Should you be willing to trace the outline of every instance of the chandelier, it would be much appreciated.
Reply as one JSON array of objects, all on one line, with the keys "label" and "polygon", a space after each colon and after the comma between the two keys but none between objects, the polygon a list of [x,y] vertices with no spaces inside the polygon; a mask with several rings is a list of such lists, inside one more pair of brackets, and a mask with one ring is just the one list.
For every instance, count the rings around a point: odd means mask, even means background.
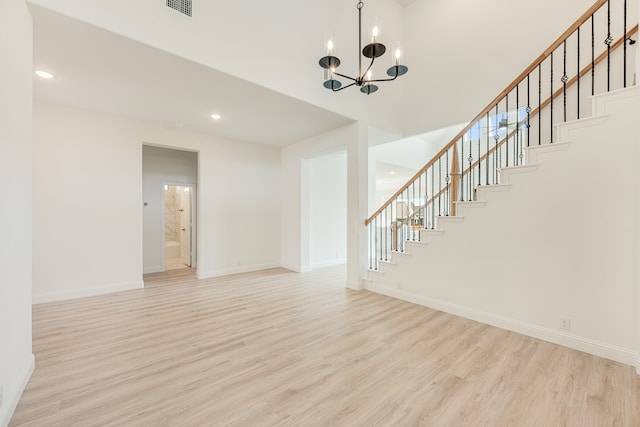
[{"label": "chandelier", "polygon": [[[401,49],[397,48],[394,53],[393,65],[386,71],[389,78],[379,79],[373,79],[371,69],[376,58],[382,56],[386,51],[385,45],[377,41],[379,31],[377,26],[373,26],[371,43],[362,48],[362,15],[363,1],[357,3],[359,27],[359,65],[357,78],[352,77],[336,72],[341,62],[339,58],[333,55],[334,44],[332,40],[327,40],[326,51],[327,55],[323,57],[319,60],[319,65],[325,70],[325,80],[322,86],[336,92],[355,85],[360,87],[360,91],[368,95],[378,90],[378,86],[373,83],[395,80],[399,76],[403,75],[408,72],[408,67],[400,64]],[[362,69],[362,55],[367,58],[371,58],[371,62],[363,73]],[[344,86],[336,77],[336,75],[352,82]]]}]

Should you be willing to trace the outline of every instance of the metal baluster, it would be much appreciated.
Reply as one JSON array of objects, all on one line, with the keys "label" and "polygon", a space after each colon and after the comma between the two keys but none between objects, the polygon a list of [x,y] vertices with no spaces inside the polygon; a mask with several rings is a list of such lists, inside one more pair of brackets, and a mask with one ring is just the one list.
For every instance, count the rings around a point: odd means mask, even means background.
[{"label": "metal baluster", "polygon": [[591,95],[593,96],[595,93],[595,37],[594,20],[594,16],[592,13],[591,18],[591,78]]},{"label": "metal baluster", "polygon": [[424,172],[425,182],[424,191],[425,202],[423,210],[422,208],[423,216],[423,227],[424,229],[428,229],[428,205],[429,201],[428,180],[428,172],[426,169]]},{"label": "metal baluster", "polygon": [[563,122],[567,122],[567,102],[566,85],[568,78],[566,70],[567,61],[566,42],[566,38],[563,43],[563,75],[561,79],[563,86]]},{"label": "metal baluster", "polygon": [[372,244],[373,240],[372,235],[372,227],[370,222],[369,224],[369,269],[371,269],[373,268],[371,256]]},{"label": "metal baluster", "polygon": [[414,224],[415,220],[415,179],[412,184],[412,200],[413,210],[411,213],[412,218],[411,221],[410,228],[410,232],[411,240],[415,242],[415,237],[413,229]]},{"label": "metal baluster", "polygon": [[379,214],[380,220],[379,228],[380,230],[380,260],[384,260],[383,253],[383,252],[386,246],[386,239],[385,237],[386,231],[384,223],[384,210]]},{"label": "metal baluster", "polygon": [[607,0],[607,28],[608,32],[607,37],[605,40],[605,44],[607,45],[607,92],[611,91],[610,90],[610,60],[611,44],[613,40],[611,36],[611,25],[610,4],[610,0]]},{"label": "metal baluster", "polygon": [[580,63],[580,54],[581,50],[580,35],[580,30],[581,26],[578,26],[577,31],[577,119],[580,119]]},{"label": "metal baluster", "polygon": [[[445,158],[446,162],[445,167],[446,167],[445,172],[446,170],[445,181],[446,188],[445,203],[445,207],[444,216],[449,216],[449,209],[451,201],[450,192],[450,186],[449,163],[449,151],[448,149],[445,153]],[[455,144],[454,147],[455,149]]]},{"label": "metal baluster", "polygon": [[[389,243],[390,243],[387,238],[388,233],[386,229],[386,227],[390,225],[389,219],[388,216],[388,212],[389,206],[386,207],[384,212],[385,214],[385,219],[384,223],[385,233],[384,232],[385,243],[384,248],[385,246],[385,260],[388,260],[388,253]],[[393,240],[393,228],[391,227],[389,231],[391,235],[390,236],[392,242]]]},{"label": "metal baluster", "polygon": [[505,97],[505,102],[506,116],[507,122],[505,132],[505,137],[506,157],[505,155],[506,161],[506,167],[509,167],[509,107],[509,97],[507,93]]},{"label": "metal baluster", "polygon": [[432,178],[431,176],[432,198],[431,205],[432,211],[430,225],[431,223],[431,229],[435,229],[434,221],[435,223],[435,189],[434,191],[435,185],[435,167],[433,164],[431,167],[431,172]]},{"label": "metal baluster", "polygon": [[[478,180],[477,178],[478,185],[481,185],[481,160],[480,162],[481,156],[481,120],[479,120],[478,123],[479,126],[478,135]],[[469,199],[472,200],[474,199]]]},{"label": "metal baluster", "polygon": [[438,194],[438,210],[439,216],[443,215],[442,214],[442,205],[441,201],[442,193],[441,188],[442,190],[442,185],[441,160],[441,156],[438,160],[438,165],[439,171],[438,176],[439,174]]},{"label": "metal baluster", "polygon": [[[400,221],[400,231],[398,248],[398,252],[404,252],[404,243],[407,239],[406,232],[406,227],[404,226],[404,222]],[[408,207],[408,202],[405,202],[405,206],[406,212],[403,212],[403,217],[406,213],[406,221],[409,222]],[[407,186],[405,200],[408,200],[408,188]],[[396,229],[398,226],[398,222],[396,217]],[[401,194],[404,195],[404,193]]]},{"label": "metal baluster", "polygon": [[539,79],[538,84],[538,118],[539,126],[538,133],[539,145],[541,145],[541,141],[542,127],[541,122],[542,118],[541,103],[542,85],[541,81],[542,63],[541,61],[538,66],[538,75]]},{"label": "metal baluster", "polygon": [[498,104],[496,104],[496,109],[495,113],[496,125],[494,136],[494,145],[495,143],[494,150],[493,176],[494,180],[493,183],[494,185],[498,183],[498,170],[499,166],[498,159],[498,141],[499,137],[498,132]]},{"label": "metal baluster", "polygon": [[[424,221],[421,217],[423,214],[422,208],[419,208],[418,223],[420,226],[418,229],[418,239],[416,240],[420,241],[421,239],[419,229],[424,227]],[[420,198],[422,195],[421,180],[422,182],[422,174],[418,179],[418,192],[419,196],[418,198],[418,202],[420,202]]]},{"label": "metal baluster", "polygon": [[519,123],[520,119],[519,108],[519,82],[516,86],[516,132],[515,136],[514,163],[516,165],[518,165],[518,152],[520,147],[519,147],[518,143],[519,143],[518,139],[519,133]]},{"label": "metal baluster", "polygon": [[487,116],[486,137],[486,152],[485,156],[486,166],[486,185],[489,185],[489,151],[490,137],[489,133],[490,127],[490,119],[489,112],[487,112]]},{"label": "metal baluster", "polygon": [[461,171],[462,174],[461,179],[460,196],[460,200],[463,201],[465,200],[464,185],[464,134],[461,138],[461,158],[460,156],[462,166]]},{"label": "metal baluster", "polygon": [[375,245],[375,250],[374,254],[375,260],[375,269],[378,270],[379,266],[377,255],[378,248],[380,240],[379,241],[378,235],[379,231],[378,223],[378,219],[380,215],[378,215],[374,220],[374,225]]},{"label": "metal baluster", "polygon": [[[469,168],[468,189],[468,200],[472,202],[473,181],[473,177],[472,164],[473,160],[472,151],[472,140],[470,136],[469,138]],[[463,159],[462,162],[464,161]]]},{"label": "metal baluster", "polygon": [[[401,233],[398,246],[398,252],[404,252],[404,243],[407,239],[406,232],[406,228],[401,221],[400,226]],[[407,186],[405,200],[406,200],[405,205],[406,212],[403,212],[403,219],[406,213],[406,221],[409,222],[409,214],[408,216],[409,210],[408,205],[409,195],[409,191]],[[398,222],[396,216],[396,227],[398,227]],[[403,193],[400,195],[404,195],[404,191]],[[397,211],[396,214],[397,216]]]},{"label": "metal baluster", "polygon": [[553,100],[554,102],[553,95],[553,50],[550,55],[550,143],[553,143]]},{"label": "metal baluster", "polygon": [[529,147],[530,133],[530,114],[532,110],[530,106],[530,74],[528,74],[527,77],[527,105],[526,109],[527,115],[527,147]]}]

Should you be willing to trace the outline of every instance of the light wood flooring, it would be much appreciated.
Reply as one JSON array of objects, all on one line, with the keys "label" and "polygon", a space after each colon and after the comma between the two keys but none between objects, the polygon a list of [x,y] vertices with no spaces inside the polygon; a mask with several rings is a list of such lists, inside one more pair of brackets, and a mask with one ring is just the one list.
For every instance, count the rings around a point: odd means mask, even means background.
[{"label": "light wood flooring", "polygon": [[191,269],[147,276],[145,289],[33,306],[35,369],[10,426],[460,426],[640,426],[640,381],[631,367],[412,304],[365,291],[357,292],[344,289],[345,273],[342,266],[298,274],[279,269],[206,280],[196,280]]}]

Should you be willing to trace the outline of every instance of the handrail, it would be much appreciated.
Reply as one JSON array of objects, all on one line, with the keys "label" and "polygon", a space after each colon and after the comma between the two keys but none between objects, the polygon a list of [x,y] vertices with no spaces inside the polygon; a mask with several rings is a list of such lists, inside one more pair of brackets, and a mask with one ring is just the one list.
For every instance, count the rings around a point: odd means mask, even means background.
[{"label": "handrail", "polygon": [[[598,0],[584,13],[534,61],[510,84],[502,91],[479,113],[447,144],[428,162],[381,206],[370,217],[365,220],[365,225],[368,226],[375,218],[392,204],[395,199],[405,191],[442,156],[453,147],[456,142],[461,138],[480,120],[488,113],[490,113],[497,104],[519,85],[522,80],[533,71],[550,55],[559,47],[564,43],[564,41],[576,31],[606,3],[611,0]],[[625,41],[624,37],[611,45],[611,50],[618,47]],[[624,35],[628,36],[638,31],[638,25]],[[551,102],[548,98],[544,104],[540,104],[539,109],[547,106]],[[599,56],[598,62],[602,61],[607,55],[607,51]],[[591,69],[590,67],[587,71],[580,73],[580,77]],[[571,85],[575,82],[577,76],[572,79]],[[558,92],[557,90],[553,95],[554,98]],[[492,152],[496,151],[494,147]]]},{"label": "handrail", "polygon": [[365,220],[366,227],[382,212],[415,181],[436,162],[438,158],[442,156],[453,147],[456,142],[461,138],[480,120],[488,113],[507,95],[518,86],[521,81],[534,70],[573,33],[583,24],[609,0],[598,0],[584,13],[535,60],[511,83],[502,91],[478,114],[447,144],[424,166],[404,185],[377,210],[371,216]]},{"label": "handrail", "polygon": [[[469,167],[463,172],[463,176],[468,174],[473,169],[483,162],[509,139],[513,136],[516,131],[514,130],[498,142],[495,146],[491,148]],[[549,97],[537,107],[531,111],[530,116],[531,118],[539,114],[540,110],[550,104],[552,98],[554,99],[562,94],[565,89],[563,88],[559,88],[553,93],[553,97]],[[566,82],[567,89],[577,82],[578,76],[582,77],[588,73],[592,68],[592,64],[590,63],[582,69],[579,74],[573,77]],[[611,46],[611,51],[615,50],[621,46],[625,39],[625,35],[614,42]],[[597,65],[607,57],[607,51],[605,51],[594,59],[593,66]],[[637,33],[638,31],[638,24],[637,24],[627,32],[626,36],[628,37]],[[518,122],[520,126],[525,125],[528,120],[524,119]]]}]

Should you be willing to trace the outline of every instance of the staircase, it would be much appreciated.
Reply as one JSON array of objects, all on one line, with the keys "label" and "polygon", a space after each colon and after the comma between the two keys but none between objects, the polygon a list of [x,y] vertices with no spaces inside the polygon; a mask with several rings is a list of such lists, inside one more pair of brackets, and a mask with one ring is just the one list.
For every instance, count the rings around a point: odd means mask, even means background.
[{"label": "staircase", "polygon": [[[630,32],[624,32],[615,54],[607,44],[607,87],[602,94],[582,96],[578,75],[587,79],[586,86],[596,90],[596,72],[604,70],[594,61],[578,71],[572,84],[565,69],[557,89],[552,76],[546,90],[551,96],[521,103],[524,80],[530,93],[532,74],[540,72],[545,60],[554,65],[553,52],[560,47],[566,59],[566,38],[561,38],[461,132],[447,147],[369,219],[371,260],[366,289],[395,297],[628,364],[640,368],[637,345],[640,338],[638,270],[640,230],[640,149],[640,89],[611,76],[611,68],[626,69],[627,42]],[[599,1],[562,36],[571,37],[599,11],[612,8],[609,2]],[[411,214],[398,220],[396,204],[412,205]],[[575,87],[570,97],[578,101],[568,108],[566,96]],[[562,99],[560,110],[553,111],[553,99]],[[621,67],[611,67],[618,60],[625,62]],[[540,94],[543,77],[536,82]],[[437,178],[438,170],[444,170],[444,177]]]}]

